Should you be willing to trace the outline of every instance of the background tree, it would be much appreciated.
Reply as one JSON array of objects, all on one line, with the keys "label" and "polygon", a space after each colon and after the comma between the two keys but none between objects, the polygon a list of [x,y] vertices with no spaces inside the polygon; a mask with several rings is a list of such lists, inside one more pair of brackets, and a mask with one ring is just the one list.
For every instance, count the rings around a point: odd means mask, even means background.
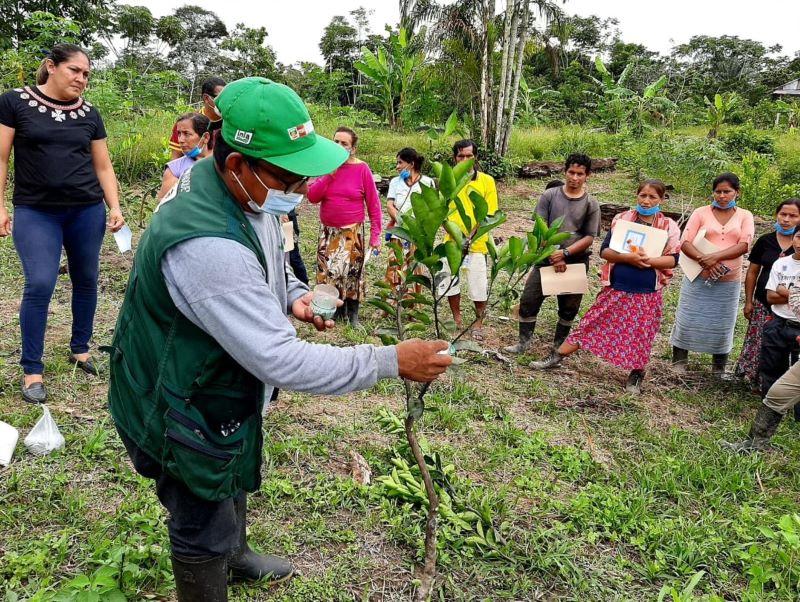
[{"label": "background tree", "polygon": [[173,15],[185,35],[176,41],[168,56],[173,63],[173,68],[185,74],[191,83],[189,94],[190,99],[195,99],[198,81],[201,75],[207,74],[207,64],[217,54],[219,45],[228,33],[226,26],[215,13],[194,5],[185,5],[176,9]]},{"label": "background tree", "polygon": [[36,36],[37,32],[30,18],[35,12],[48,13],[61,19],[69,20],[80,25],[80,29],[76,37],[78,42],[87,46],[91,45],[95,35],[109,27],[111,18],[110,9],[113,5],[113,0],[15,0],[3,2],[0,6],[2,15],[0,19],[0,49],[20,49],[22,45]]}]

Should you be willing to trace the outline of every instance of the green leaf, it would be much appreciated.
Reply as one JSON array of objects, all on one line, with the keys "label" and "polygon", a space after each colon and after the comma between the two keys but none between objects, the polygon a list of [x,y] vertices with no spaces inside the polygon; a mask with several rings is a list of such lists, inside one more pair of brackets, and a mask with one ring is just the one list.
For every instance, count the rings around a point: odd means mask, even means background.
[{"label": "green leaf", "polygon": [[463,248],[464,241],[464,237],[458,224],[450,220],[444,221],[444,228],[446,231],[455,242],[459,249]]},{"label": "green leaf", "polygon": [[461,339],[452,344],[452,345],[456,351],[470,351],[479,353],[483,353],[483,349],[475,342]]},{"label": "green leaf", "polygon": [[508,242],[511,256],[512,260],[516,262],[521,255],[523,250],[523,245],[522,240],[515,236],[510,237]]},{"label": "green leaf", "polygon": [[557,233],[549,237],[544,242],[549,245],[557,245],[568,239],[572,236],[570,232],[563,232],[561,233]]},{"label": "green leaf", "polygon": [[416,332],[420,333],[427,332],[428,326],[424,324],[420,323],[412,323],[405,326],[404,328],[406,332]]},{"label": "green leaf", "polygon": [[532,251],[537,251],[539,246],[539,240],[533,232],[529,232],[526,234],[527,240],[528,249]]},{"label": "green leaf", "polygon": [[451,201],[459,215],[466,231],[471,233],[473,225],[473,223],[471,219],[467,213],[462,202],[460,198],[456,196]]},{"label": "green leaf", "polygon": [[444,197],[448,199],[453,197],[455,193],[456,181],[453,170],[448,163],[442,164],[441,173],[439,180],[439,189]]},{"label": "green leaf", "polygon": [[458,118],[455,109],[450,115],[445,123],[444,136],[447,137],[454,133],[458,125]]},{"label": "green leaf", "polygon": [[406,283],[410,285],[414,283],[420,284],[429,290],[432,290],[432,284],[430,279],[426,276],[419,274],[413,274],[407,278]]},{"label": "green leaf", "polygon": [[473,237],[473,240],[477,240],[485,234],[502,224],[507,220],[507,216],[502,211],[498,211],[492,216],[487,218],[483,224],[478,227]]},{"label": "green leaf", "polygon": [[468,159],[468,160],[457,163],[452,169],[454,179],[457,181],[461,180],[465,176],[471,178],[473,174],[474,159]]},{"label": "green leaf", "polygon": [[458,274],[462,263],[462,259],[461,246],[451,240],[444,243],[446,257],[450,268],[451,274]]},{"label": "green leaf", "polygon": [[548,229],[547,223],[545,221],[539,214],[535,214],[535,224],[534,233],[540,240],[545,239]]},{"label": "green leaf", "polygon": [[473,214],[477,224],[483,223],[486,218],[488,213],[488,205],[482,196],[475,191],[470,191],[469,197],[473,205]]},{"label": "green leaf", "polygon": [[391,305],[385,301],[376,298],[372,298],[366,302],[384,311],[388,314],[392,316],[396,316],[396,309]]}]

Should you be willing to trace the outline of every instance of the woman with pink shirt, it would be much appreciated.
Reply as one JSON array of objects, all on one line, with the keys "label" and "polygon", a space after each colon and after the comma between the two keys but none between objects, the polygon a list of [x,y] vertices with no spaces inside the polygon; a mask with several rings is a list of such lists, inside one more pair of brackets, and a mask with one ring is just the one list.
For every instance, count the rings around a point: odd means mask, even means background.
[{"label": "woman with pink shirt", "polygon": [[320,219],[322,227],[317,250],[317,283],[332,284],[338,288],[344,304],[337,312],[337,318],[346,317],[352,326],[357,326],[359,305],[364,293],[362,274],[365,256],[364,237],[365,212],[369,214],[370,226],[369,245],[374,252],[378,253],[382,228],[382,212],[377,189],[369,166],[355,156],[358,137],[352,129],[340,126],[336,131],[334,141],[350,152],[350,158],[333,173],[320,178],[309,185],[307,197],[311,203],[320,203]]},{"label": "woman with pink shirt", "polygon": [[[732,173],[723,173],[713,181],[713,202],[709,205],[697,208],[690,217],[683,233],[681,250],[684,255],[700,264],[702,271],[692,282],[684,274],[671,340],[673,348],[673,364],[680,372],[686,369],[689,351],[712,354],[712,373],[723,375],[732,345],[741,287],[743,257],[748,251],[754,235],[754,222],[752,213],[735,205],[740,189],[739,177]],[[705,239],[719,249],[716,253],[704,254],[694,246],[693,242],[700,230],[705,230]]]}]

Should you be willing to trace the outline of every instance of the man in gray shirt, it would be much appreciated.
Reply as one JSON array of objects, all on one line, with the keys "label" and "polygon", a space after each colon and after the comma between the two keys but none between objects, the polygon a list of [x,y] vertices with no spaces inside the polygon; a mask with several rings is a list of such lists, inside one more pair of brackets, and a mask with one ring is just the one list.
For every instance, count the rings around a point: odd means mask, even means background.
[{"label": "man in gray shirt", "polygon": [[[561,231],[572,234],[549,259],[556,272],[564,272],[568,264],[584,263],[587,267],[594,238],[599,234],[600,218],[599,204],[588,192],[586,184],[591,172],[591,159],[584,154],[572,154],[565,160],[565,185],[545,190],[536,206],[535,213],[543,218],[549,227],[557,218],[564,217]],[[519,313],[519,339],[517,344],[503,348],[507,353],[524,353],[528,348],[533,335],[537,318],[545,297],[542,291],[540,270],[538,266],[533,268],[527,280],[520,300]],[[555,330],[553,349],[557,349],[566,338],[578,313],[582,298],[582,294],[565,294],[557,296],[559,318]]]},{"label": "man in gray shirt", "polygon": [[256,554],[246,543],[246,492],[257,490],[262,452],[260,410],[280,388],[324,394],[340,394],[373,386],[378,379],[400,377],[423,382],[432,381],[451,364],[446,342],[413,340],[386,347],[366,345],[344,348],[301,341],[286,315],[311,323],[320,331],[335,325],[312,313],[309,288],[298,280],[284,261],[281,220],[301,199],[307,176],[330,172],[347,159],[346,151],[316,135],[306,108],[291,89],[262,78],[247,78],[229,84],[216,100],[224,120],[212,157],[197,162],[165,197],[140,243],[111,347],[110,410],[137,472],[155,480],[158,498],[171,514],[168,525],[178,601],[226,602],[227,579],[283,581],[294,573],[290,562],[277,556]]}]

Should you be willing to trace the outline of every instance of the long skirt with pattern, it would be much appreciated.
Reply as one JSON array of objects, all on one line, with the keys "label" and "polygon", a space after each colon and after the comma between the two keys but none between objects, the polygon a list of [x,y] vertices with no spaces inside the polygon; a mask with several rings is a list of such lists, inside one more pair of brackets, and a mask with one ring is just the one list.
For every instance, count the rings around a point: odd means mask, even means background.
[{"label": "long skirt with pattern", "polygon": [[316,280],[318,284],[328,284],[338,287],[341,299],[361,301],[364,295],[364,289],[362,276],[364,260],[364,245],[363,224],[357,224],[348,228],[339,228],[323,226],[320,235],[317,252],[317,269]]},{"label": "long skirt with pattern", "polygon": [[751,385],[757,388],[760,384],[759,374],[762,331],[769,318],[771,313],[768,307],[756,299],[753,299],[753,310],[739,358],[734,373],[747,379]]},{"label": "long skirt with pattern", "polygon": [[[405,241],[392,237],[388,245],[389,249],[387,267],[385,277],[385,281],[396,291],[402,281],[400,277],[400,271],[408,272],[415,250],[415,246]],[[398,265],[395,249],[395,244],[401,244],[403,255],[403,263]],[[409,287],[408,295],[414,293],[419,295],[422,291],[422,286],[416,283]],[[414,270],[414,274],[423,275],[425,271],[421,266]]]},{"label": "long skirt with pattern", "polygon": [[578,326],[567,339],[567,343],[579,346],[619,368],[629,370],[640,370],[645,368],[649,361],[654,339],[660,329],[662,315],[663,299],[661,290],[650,293],[630,293],[615,290],[609,286],[604,288],[598,295],[594,303],[581,320]]}]

